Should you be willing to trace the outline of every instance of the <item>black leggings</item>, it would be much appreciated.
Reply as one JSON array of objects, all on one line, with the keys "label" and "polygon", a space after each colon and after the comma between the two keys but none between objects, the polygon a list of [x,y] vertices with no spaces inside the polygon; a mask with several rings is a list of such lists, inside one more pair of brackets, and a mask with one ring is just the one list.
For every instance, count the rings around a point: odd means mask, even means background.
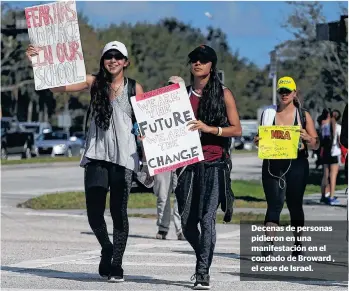
[{"label": "black leggings", "polygon": [[[271,222],[279,224],[280,216],[283,207],[286,193],[286,202],[290,213],[291,223],[292,226],[304,226],[303,198],[309,174],[309,164],[307,158],[300,158],[291,160],[291,167],[290,164],[290,160],[263,160],[262,177],[263,186],[267,202],[267,210],[264,223]],[[286,183],[271,175],[279,177],[285,173],[287,171],[286,175],[282,177]],[[268,170],[269,162],[270,163],[269,172]]]},{"label": "black leggings", "polygon": [[[102,248],[103,249],[113,249],[113,256],[112,265],[122,266],[122,260],[128,238],[129,226],[127,211],[128,199],[132,183],[132,171],[121,166],[107,162],[94,160],[87,164],[85,171],[85,188],[87,215],[90,226]],[[110,241],[104,216],[107,193],[110,186],[110,211],[113,222],[113,245]]]}]

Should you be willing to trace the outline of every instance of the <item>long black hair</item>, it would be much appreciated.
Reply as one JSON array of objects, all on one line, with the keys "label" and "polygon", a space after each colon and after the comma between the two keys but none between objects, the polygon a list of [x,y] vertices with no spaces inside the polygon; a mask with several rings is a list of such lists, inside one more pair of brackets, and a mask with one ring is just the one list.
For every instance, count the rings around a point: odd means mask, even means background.
[{"label": "long black hair", "polygon": [[95,76],[95,80],[91,88],[91,94],[93,113],[93,117],[95,118],[95,122],[98,127],[105,131],[108,130],[113,109],[109,99],[110,93],[110,84],[112,81],[112,75],[105,69],[104,64],[104,58],[102,57],[100,61],[100,65],[99,72]]},{"label": "long black hair", "polygon": [[[198,111],[198,118],[202,121],[208,125],[213,126],[226,126],[228,122],[224,97],[223,85],[219,79],[216,67],[212,66],[209,79],[203,90],[202,97],[201,95]],[[193,85],[194,78],[193,74],[191,74],[191,81]]]}]

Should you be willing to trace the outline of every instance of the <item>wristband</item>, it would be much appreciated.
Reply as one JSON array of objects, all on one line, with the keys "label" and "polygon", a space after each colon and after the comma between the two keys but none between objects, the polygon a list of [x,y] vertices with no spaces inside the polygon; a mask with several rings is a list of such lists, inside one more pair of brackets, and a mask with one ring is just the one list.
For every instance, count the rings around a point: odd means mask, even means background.
[{"label": "wristband", "polygon": [[218,127],[218,132],[217,136],[221,136],[222,134],[222,128],[220,127]]}]

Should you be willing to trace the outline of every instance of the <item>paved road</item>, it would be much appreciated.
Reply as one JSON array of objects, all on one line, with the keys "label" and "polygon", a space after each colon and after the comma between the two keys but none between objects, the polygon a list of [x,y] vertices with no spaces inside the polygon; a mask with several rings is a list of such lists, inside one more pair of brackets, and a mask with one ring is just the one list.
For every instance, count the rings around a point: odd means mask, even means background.
[{"label": "paved road", "polygon": [[[50,164],[44,165],[19,165],[3,166],[1,170],[2,206],[9,206],[25,200],[34,196],[50,192],[79,191],[83,191],[83,183],[84,169],[78,166],[78,163],[57,163],[54,165]],[[236,154],[233,158],[233,163],[234,161],[232,176],[233,179],[261,179],[261,161],[256,155],[246,154]]]},{"label": "paved road", "polygon": [[[79,290],[188,290],[192,285],[190,278],[195,267],[195,256],[187,242],[176,240],[172,228],[169,240],[161,241],[153,239],[156,229],[155,220],[151,219],[130,218],[130,236],[124,260],[126,282],[117,285],[109,284],[98,276],[97,272],[100,251],[96,240],[90,231],[84,211],[37,211],[15,208],[16,203],[41,193],[72,190],[82,190],[83,170],[76,165],[62,164],[58,166],[51,166],[28,168],[18,167],[2,167],[1,236],[1,289],[9,291],[20,291],[39,290],[44,291]],[[313,290],[348,290],[343,283],[311,281],[306,283],[296,282],[240,282],[240,225],[217,225],[217,241],[216,254],[211,271],[213,290],[231,291],[262,290],[296,290],[300,289]],[[260,162],[257,157],[246,155],[238,155],[234,160],[233,178],[260,179]],[[320,219],[323,212],[342,217],[346,209],[309,204],[306,208],[306,215],[314,210]],[[108,227],[111,231],[111,219],[107,216]]]},{"label": "paved road", "polygon": [[[68,215],[51,212],[41,212],[8,207],[1,210],[1,222],[2,240],[1,247],[2,257],[1,288],[5,291],[20,291],[39,290],[43,291],[78,290],[168,290],[189,290],[192,285],[190,278],[195,268],[195,257],[187,241],[176,241],[172,228],[168,241],[154,240],[155,221],[151,219],[130,218],[130,236],[124,260],[125,276],[126,282],[115,285],[108,283],[97,275],[100,251],[94,237],[90,232],[85,215]],[[347,286],[342,283],[330,282],[310,281],[305,283],[285,281],[263,282],[248,282],[240,281],[239,273],[240,269],[240,234],[238,225],[218,225],[216,254],[211,271],[213,290],[227,291],[266,290],[314,290],[318,291],[347,290]],[[112,222],[108,216],[107,221],[110,230]]]}]

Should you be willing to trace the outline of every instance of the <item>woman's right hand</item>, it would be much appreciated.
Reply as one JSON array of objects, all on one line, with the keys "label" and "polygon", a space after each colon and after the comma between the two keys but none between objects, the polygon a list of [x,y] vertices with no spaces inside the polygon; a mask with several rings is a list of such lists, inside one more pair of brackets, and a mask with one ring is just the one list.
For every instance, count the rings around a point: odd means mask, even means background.
[{"label": "woman's right hand", "polygon": [[261,139],[257,134],[254,138],[254,140],[253,140],[255,145],[258,147],[259,143],[260,138]]},{"label": "woman's right hand", "polygon": [[30,44],[27,49],[26,51],[26,55],[29,61],[31,62],[32,60],[32,56],[35,56],[39,54],[39,52],[38,48]]}]

